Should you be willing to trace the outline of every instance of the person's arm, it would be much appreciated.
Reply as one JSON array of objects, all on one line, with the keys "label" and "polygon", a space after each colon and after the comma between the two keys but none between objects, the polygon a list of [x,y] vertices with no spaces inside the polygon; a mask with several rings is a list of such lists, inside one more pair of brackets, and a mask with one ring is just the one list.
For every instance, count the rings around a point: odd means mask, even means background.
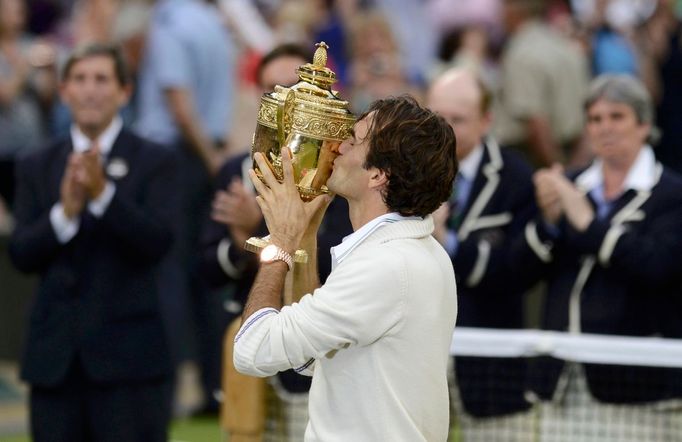
[{"label": "person's arm", "polygon": [[[257,152],[254,157],[263,176],[265,183],[260,180],[252,169],[248,172],[259,194],[258,201],[270,233],[270,242],[279,247],[293,257],[302,240],[306,237],[305,246],[310,247],[313,234],[316,234],[319,223],[330,200],[327,196],[318,197],[306,204],[301,200],[293,178],[293,168],[289,149],[282,149],[282,166],[284,174],[284,183],[278,183],[262,154]],[[277,261],[266,265],[261,265],[250,293],[242,317],[244,322],[253,314],[261,309],[270,307],[278,310],[281,308],[284,283],[288,267],[285,262]],[[308,271],[304,273],[301,284],[308,285],[313,278]]]},{"label": "person's arm", "polygon": [[559,146],[553,141],[551,129],[549,122],[544,116],[538,115],[532,115],[527,118],[525,122],[529,146],[536,160],[540,166],[548,167],[562,159]]},{"label": "person's arm", "polygon": [[564,181],[560,182],[562,205],[566,215],[566,246],[576,255],[595,255],[600,266],[607,267],[625,281],[653,287],[661,285],[679,284],[682,279],[679,270],[679,257],[682,253],[682,200],[679,196],[679,186],[667,187],[662,183],[652,189],[652,194],[641,192],[636,193],[626,206],[609,218],[597,218],[587,199],[572,183],[562,176]]},{"label": "person's arm", "polygon": [[165,89],[165,95],[170,111],[182,134],[184,139],[187,140],[188,144],[204,163],[209,172],[214,175],[218,172],[223,156],[210,139],[201,125],[200,120],[192,103],[192,96],[190,91],[184,88],[175,87]]},{"label": "person's arm", "polygon": [[546,69],[540,61],[529,54],[514,51],[505,58],[503,65],[503,108],[506,114],[521,125],[524,135],[522,142],[526,142],[535,160],[540,166],[547,167],[560,159],[560,150],[553,138],[551,125],[547,115],[547,94],[551,92],[552,84]]},{"label": "person's arm", "polygon": [[213,287],[221,287],[230,282],[253,277],[257,271],[258,261],[258,256],[244,249],[245,241],[252,236],[263,236],[267,234],[265,223],[254,196],[244,190],[244,186],[240,178],[242,158],[238,157],[224,165],[219,174],[216,186],[217,190],[213,200],[210,219],[205,223],[202,234],[202,248],[201,271],[208,283]]},{"label": "person's arm", "polygon": [[522,287],[529,287],[549,274],[549,268],[554,262],[557,254],[562,252],[556,249],[563,243],[562,239],[565,221],[563,209],[559,200],[559,193],[555,187],[555,181],[551,175],[561,172],[557,165],[551,169],[539,169],[533,176],[533,191],[535,197],[523,218],[528,220],[518,228],[518,233],[510,238],[508,255],[504,264],[507,268],[508,274],[513,275],[516,285]]},{"label": "person's arm", "polygon": [[0,105],[11,105],[14,100],[21,94],[25,87],[30,67],[17,48],[12,48],[7,58],[12,68],[12,72],[4,78],[0,77]]},{"label": "person's arm", "polygon": [[40,176],[46,176],[45,166],[30,158],[20,161],[17,165],[17,194],[15,206],[16,228],[12,235],[9,252],[13,262],[18,269],[25,272],[39,272],[54,259],[65,244],[69,243],[79,230],[80,215],[84,208],[86,200],[85,190],[76,181],[76,154],[72,154],[69,158],[60,186],[60,201],[50,207],[40,206],[40,184],[35,179]]},{"label": "person's arm", "polygon": [[149,32],[147,51],[149,66],[163,91],[167,106],[170,113],[189,149],[196,153],[204,163],[211,174],[217,173],[219,167],[218,160],[219,152],[214,146],[195,108],[192,93],[195,82],[192,55],[182,38],[183,30],[176,28],[174,23],[168,23],[152,27]]},{"label": "person's arm", "polygon": [[275,261],[268,263],[262,263],[257,274],[246,302],[242,316],[242,324],[246,323],[249,318],[255,313],[261,310],[269,308],[277,310],[281,309],[283,304],[282,297],[284,290],[284,284],[288,269],[288,265],[282,261]]},{"label": "person's arm", "polygon": [[655,287],[668,287],[682,283],[682,276],[679,270],[679,258],[682,254],[682,203],[675,197],[677,201],[665,208],[659,206],[660,211],[652,210],[645,214],[647,220],[645,226],[638,225],[637,214],[631,222],[612,222],[594,217],[585,230],[581,232],[571,227],[567,232],[567,241],[572,253],[589,254],[596,256],[598,265],[607,268],[625,281],[642,286]]},{"label": "person's arm", "polygon": [[[333,352],[370,344],[399,325],[404,317],[408,284],[407,280],[409,261],[405,256],[380,247],[366,249],[363,253],[354,251],[353,259],[338,266],[322,286],[299,301],[278,311],[275,303],[268,305],[262,302],[262,307],[245,319],[235,339],[234,363],[236,368],[242,373],[258,376],[269,376],[279,371],[292,368],[300,374],[309,369],[315,360],[323,358]],[[277,263],[280,273],[271,265],[264,266],[261,276],[282,278],[286,270],[286,264]],[[279,285],[273,289],[278,290],[283,286]]]},{"label": "person's arm", "polygon": [[327,202],[320,207],[318,211],[314,214],[307,229],[302,238],[299,248],[306,251],[308,255],[307,263],[294,265],[290,296],[285,296],[286,301],[297,302],[306,294],[312,293],[315,290],[320,287],[320,278],[318,266],[318,232],[327,209],[332,201],[330,197]]}]

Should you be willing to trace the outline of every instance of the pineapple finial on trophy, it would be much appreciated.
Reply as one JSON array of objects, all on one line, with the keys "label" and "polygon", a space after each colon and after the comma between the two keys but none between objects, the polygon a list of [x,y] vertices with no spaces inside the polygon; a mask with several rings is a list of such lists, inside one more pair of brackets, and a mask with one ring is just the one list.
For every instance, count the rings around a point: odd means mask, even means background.
[{"label": "pineapple finial on trophy", "polygon": [[326,67],[327,61],[327,49],[330,47],[323,41],[316,44],[317,49],[316,50],[313,57],[313,64],[315,67],[322,68]]}]

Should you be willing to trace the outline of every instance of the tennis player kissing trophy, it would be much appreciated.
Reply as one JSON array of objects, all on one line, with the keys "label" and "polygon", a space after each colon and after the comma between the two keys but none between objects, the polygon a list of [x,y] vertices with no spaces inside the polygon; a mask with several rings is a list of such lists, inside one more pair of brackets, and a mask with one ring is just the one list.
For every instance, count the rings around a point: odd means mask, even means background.
[{"label": "tennis player kissing trophy", "polygon": [[[290,88],[276,86],[274,91],[262,95],[257,118],[257,126],[253,137],[252,154],[262,151],[273,174],[282,182],[283,176],[281,154],[282,147],[288,147],[292,154],[294,177],[301,198],[307,201],[329,192],[325,184],[332,171],[333,148],[349,136],[355,119],[348,107],[348,102],[341,100],[331,87],[336,81],[336,74],[326,67],[328,46],[322,42],[318,44],[312,62],[298,67],[299,82]],[[237,372],[232,363],[233,342],[242,322],[237,318],[228,328],[224,337],[223,384],[224,399],[221,411],[221,427],[227,431],[232,442],[258,442],[262,440],[266,417],[266,383],[264,379],[243,375]],[[252,237],[246,242],[245,249],[257,254],[269,244],[268,237],[262,238]],[[308,258],[306,251],[298,250],[294,257],[295,262],[306,263]],[[262,178],[255,162],[253,170]],[[284,293],[285,303],[290,303],[291,299]]]}]

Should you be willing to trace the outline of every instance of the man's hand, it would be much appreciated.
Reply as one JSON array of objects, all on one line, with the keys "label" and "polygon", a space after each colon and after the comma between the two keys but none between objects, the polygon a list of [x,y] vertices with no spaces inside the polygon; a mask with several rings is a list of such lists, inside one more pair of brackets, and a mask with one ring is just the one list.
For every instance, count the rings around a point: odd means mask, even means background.
[{"label": "man's hand", "polygon": [[246,190],[240,178],[235,177],[228,186],[226,190],[221,190],[217,192],[214,198],[212,206],[212,218],[216,221],[227,225],[244,229],[252,232],[256,230],[262,218],[262,214],[257,202],[255,195]]},{"label": "man's hand", "polygon": [[293,177],[293,170],[290,151],[285,148],[282,152],[283,183],[279,183],[272,173],[265,159],[261,153],[256,153],[254,157],[263,176],[265,183],[261,182],[253,170],[248,171],[250,176],[259,195],[256,200],[261,209],[270,233],[270,241],[293,255],[309,227],[314,225],[311,221],[314,217],[316,222],[315,232],[324,212],[323,208],[330,203],[331,197],[327,196],[320,196],[309,202],[305,203],[301,200]]},{"label": "man's hand", "polygon": [[86,192],[82,185],[77,180],[76,175],[78,168],[79,154],[72,153],[69,157],[64,175],[61,182],[60,189],[60,201],[63,207],[64,212],[67,218],[72,219],[79,215],[82,211],[85,205],[86,199]]},{"label": "man's hand", "polygon": [[222,149],[216,149],[202,125],[201,120],[194,106],[194,99],[191,91],[181,87],[166,88],[164,92],[169,109],[174,120],[183,136],[187,146],[201,159],[210,175],[215,177],[226,158],[228,151],[224,146]]},{"label": "man's hand", "polygon": [[235,177],[225,190],[221,190],[216,193],[212,205],[211,217],[215,221],[226,225],[230,231],[233,242],[237,247],[242,248],[246,240],[250,237],[254,235],[263,217],[255,196],[251,192],[247,191],[240,178]]},{"label": "man's hand", "polygon": [[211,146],[206,152],[206,157],[204,160],[207,169],[210,175],[214,177],[217,176],[221,168],[226,161],[229,157],[230,153],[228,148],[224,147],[218,148]]},{"label": "man's hand", "polygon": [[84,188],[89,199],[93,200],[100,196],[106,185],[106,181],[100,155],[99,147],[95,145],[93,148],[77,156],[77,171],[76,176],[77,180]]}]

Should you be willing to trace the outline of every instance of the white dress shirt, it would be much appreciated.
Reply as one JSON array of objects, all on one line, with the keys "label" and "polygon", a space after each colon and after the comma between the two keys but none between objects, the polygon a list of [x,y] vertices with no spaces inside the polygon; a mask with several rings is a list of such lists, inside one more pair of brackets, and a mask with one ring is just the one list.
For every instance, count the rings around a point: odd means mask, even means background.
[{"label": "white dress shirt", "polygon": [[[90,140],[74,123],[70,131],[73,148],[75,152],[81,153],[86,151],[96,144],[100,147],[101,160],[105,159],[110,153],[114,143],[120,132],[123,126],[122,119],[117,115],[105,130],[100,135],[96,140]],[[69,242],[78,232],[80,225],[80,220],[78,217],[72,218],[67,218],[63,206],[59,200],[52,208],[50,212],[50,221],[58,241],[63,244]],[[95,217],[100,218],[104,215],[115,193],[115,184],[108,179],[104,191],[95,199],[88,202],[88,209]]]}]

